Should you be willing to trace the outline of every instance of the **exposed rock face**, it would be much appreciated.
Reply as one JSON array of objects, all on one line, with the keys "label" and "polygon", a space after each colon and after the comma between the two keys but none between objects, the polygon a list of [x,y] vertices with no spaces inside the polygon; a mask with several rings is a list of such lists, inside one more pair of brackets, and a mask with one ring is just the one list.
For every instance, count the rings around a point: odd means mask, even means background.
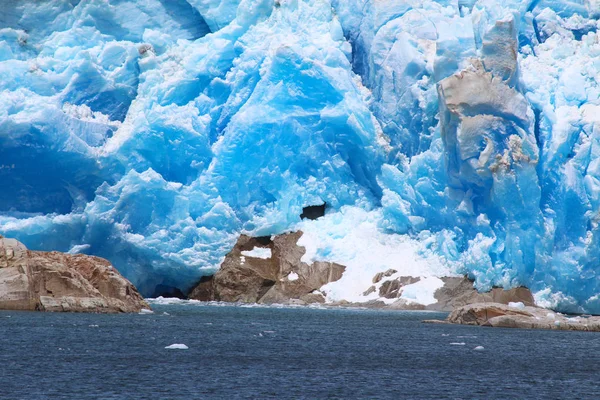
[{"label": "exposed rock face", "polygon": [[493,302],[497,303],[506,304],[510,302],[521,302],[528,306],[534,306],[534,299],[529,289],[522,287],[506,290],[499,288],[494,288],[490,292],[480,293],[473,286],[473,282],[465,277],[447,277],[441,278],[445,283],[443,287],[437,290],[434,296],[438,301],[431,305],[427,306],[427,310],[447,311],[451,311],[458,307],[470,304],[477,303]]},{"label": "exposed rock face", "polygon": [[401,289],[405,286],[421,281],[419,277],[404,276],[399,278],[391,280],[386,281],[380,286],[379,293],[380,297],[389,298],[389,299],[396,298],[400,297],[402,293]]},{"label": "exposed rock face", "polygon": [[[318,291],[323,285],[340,279],[345,269],[342,265],[326,262],[316,262],[310,265],[300,261],[306,250],[296,244],[303,232],[297,232],[275,236],[272,240],[263,238],[253,238],[242,234],[231,252],[227,255],[218,272],[212,277],[204,278],[190,294],[188,298],[202,300],[216,300],[230,302],[261,303],[295,303],[300,304],[324,302],[324,298]],[[267,257],[263,256],[255,249],[269,249],[271,254]]]},{"label": "exposed rock face", "polygon": [[31,270],[27,262],[28,255],[27,250],[23,244],[13,239],[5,239],[0,236],[0,309],[21,310],[31,310],[36,308],[36,301],[32,291],[33,286]]},{"label": "exposed rock face", "polygon": [[101,258],[84,255],[73,255],[56,252],[28,251],[23,244],[15,240],[0,237],[0,309],[113,313],[114,312],[137,312],[144,308],[150,308],[134,286],[117,272],[108,261]]},{"label": "exposed rock face", "polygon": [[561,314],[553,312],[547,309],[536,307],[522,306],[518,307],[510,306],[498,303],[475,303],[458,308],[451,313],[447,319],[449,323],[509,328],[542,329],[576,330],[583,331],[600,331],[600,317],[591,317],[587,318],[581,317],[569,318]]},{"label": "exposed rock face", "polygon": [[[526,305],[534,306],[534,299],[529,289],[522,287],[506,290],[499,288],[495,288],[488,292],[479,292],[475,289],[471,280],[466,277],[444,277],[440,278],[445,284],[434,293],[434,297],[437,301],[432,304],[424,305],[401,298],[405,286],[411,285],[420,281],[421,277],[403,276],[398,276],[397,271],[391,269],[384,272],[377,273],[373,278],[374,285],[368,288],[362,295],[367,296],[378,291],[379,298],[365,303],[359,303],[354,305],[378,308],[386,308],[402,310],[420,310],[451,311],[458,307],[473,303],[486,302],[495,302],[505,304],[512,302],[522,302]],[[398,299],[391,304],[384,299]]]}]

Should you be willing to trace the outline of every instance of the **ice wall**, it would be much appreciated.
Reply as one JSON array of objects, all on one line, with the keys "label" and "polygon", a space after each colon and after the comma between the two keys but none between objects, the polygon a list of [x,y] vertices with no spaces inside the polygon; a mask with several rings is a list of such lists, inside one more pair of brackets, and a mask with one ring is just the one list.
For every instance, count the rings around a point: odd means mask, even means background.
[{"label": "ice wall", "polygon": [[600,107],[600,5],[597,0],[550,1],[448,0],[330,0],[144,0],[7,0],[0,17],[0,233],[21,239],[29,248],[81,252],[107,257],[148,296],[159,286],[186,290],[203,274],[214,271],[241,231],[262,235],[281,233],[297,224],[303,206],[327,202],[330,214],[348,205],[376,212],[381,232],[408,235],[454,270],[472,275],[480,288],[525,284],[540,292],[539,298],[564,309],[600,310],[598,209],[600,204],[597,148]]}]

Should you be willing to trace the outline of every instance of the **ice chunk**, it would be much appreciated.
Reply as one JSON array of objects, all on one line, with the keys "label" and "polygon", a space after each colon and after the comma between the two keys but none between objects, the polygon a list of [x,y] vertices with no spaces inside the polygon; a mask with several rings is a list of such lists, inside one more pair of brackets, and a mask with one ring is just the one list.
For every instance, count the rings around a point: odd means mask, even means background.
[{"label": "ice chunk", "polygon": [[483,346],[476,346],[473,350],[477,351],[481,351],[485,349],[484,348]]},{"label": "ice chunk", "polygon": [[525,307],[524,303],[522,302],[509,302],[508,305],[510,307],[520,309],[524,309]]},{"label": "ice chunk", "polygon": [[173,349],[186,350],[190,348],[187,346],[188,345],[176,343],[165,347],[165,349]]}]

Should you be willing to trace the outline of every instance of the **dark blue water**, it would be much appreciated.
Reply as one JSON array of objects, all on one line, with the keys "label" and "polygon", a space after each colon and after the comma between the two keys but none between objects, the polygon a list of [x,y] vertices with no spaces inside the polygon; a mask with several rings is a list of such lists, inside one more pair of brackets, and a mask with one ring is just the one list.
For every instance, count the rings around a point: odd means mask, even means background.
[{"label": "dark blue water", "polygon": [[[600,334],[575,332],[517,330],[422,324],[421,319],[444,315],[375,311],[253,308],[183,305],[156,306],[154,315],[101,315],[0,312],[0,399],[349,399],[401,399],[599,398]],[[168,350],[164,347],[174,343],[185,343],[189,350]],[[483,351],[472,350],[477,346],[485,346]]]}]

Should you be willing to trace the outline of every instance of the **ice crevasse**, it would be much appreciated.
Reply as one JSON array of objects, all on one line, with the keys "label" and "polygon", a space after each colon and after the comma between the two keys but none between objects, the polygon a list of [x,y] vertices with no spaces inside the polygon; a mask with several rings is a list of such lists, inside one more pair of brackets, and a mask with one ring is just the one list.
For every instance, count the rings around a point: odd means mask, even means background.
[{"label": "ice crevasse", "polygon": [[[447,0],[171,0],[6,0],[0,15],[0,233],[20,239],[31,249],[78,252],[106,257],[147,296],[174,288],[186,292],[202,275],[214,272],[241,232],[264,236],[303,228],[306,259],[342,261],[349,266],[344,278],[327,290],[331,300],[359,297],[374,273],[389,267],[422,277],[469,273],[479,289],[525,285],[535,291],[538,302],[565,311],[600,312],[600,2],[596,0]],[[327,203],[327,215],[316,221],[300,221],[303,206]]]}]

